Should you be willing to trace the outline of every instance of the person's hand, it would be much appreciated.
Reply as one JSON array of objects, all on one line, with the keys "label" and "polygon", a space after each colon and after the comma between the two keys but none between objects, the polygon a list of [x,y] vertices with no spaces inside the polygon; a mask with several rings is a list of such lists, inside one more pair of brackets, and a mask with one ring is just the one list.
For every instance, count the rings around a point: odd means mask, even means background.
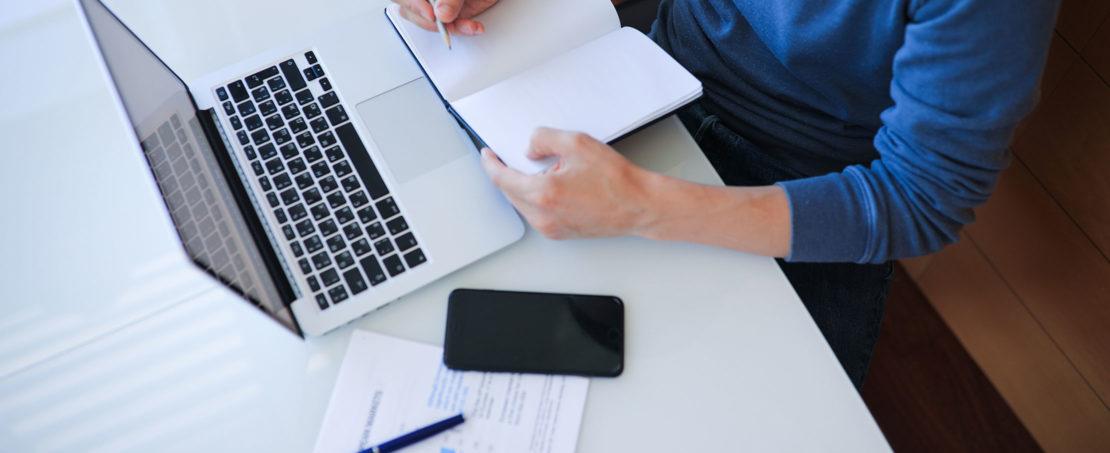
[{"label": "person's hand", "polygon": [[634,234],[649,221],[646,208],[650,200],[646,190],[654,174],[635,166],[612,148],[584,134],[545,128],[540,128],[533,134],[528,157],[535,160],[556,156],[559,160],[545,172],[535,175],[527,175],[508,167],[488,148],[482,150],[482,164],[494,183],[502,190],[530,224],[547,237],[556,239],[615,236]]},{"label": "person's hand", "polygon": [[435,20],[437,16],[451,34],[478,35],[485,31],[483,24],[473,18],[495,4],[499,0],[438,0],[437,5],[434,9],[428,0],[392,0],[401,6],[400,12],[404,18],[429,31],[437,31]]}]

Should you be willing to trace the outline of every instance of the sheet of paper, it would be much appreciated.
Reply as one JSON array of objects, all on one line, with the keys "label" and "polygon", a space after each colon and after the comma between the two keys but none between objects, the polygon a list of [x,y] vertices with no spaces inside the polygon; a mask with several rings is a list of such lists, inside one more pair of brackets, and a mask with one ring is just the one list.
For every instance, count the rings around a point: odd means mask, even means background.
[{"label": "sheet of paper", "polygon": [[478,36],[452,36],[452,48],[448,50],[439,34],[424,30],[399,17],[397,5],[389,5],[388,13],[406,41],[441,93],[448,100],[458,99],[568,51],[619,28],[620,22],[611,0],[508,0],[499,2],[477,18],[485,24],[486,32]]},{"label": "sheet of paper", "polygon": [[466,423],[404,450],[413,453],[567,453],[575,451],[589,380],[581,377],[452,371],[442,366],[442,348],[363,331],[354,331],[313,451],[320,453],[354,453],[461,412],[466,416]]},{"label": "sheet of paper", "polygon": [[473,129],[509,166],[528,173],[536,173],[545,168],[550,162],[529,160],[525,156],[533,131],[541,126],[584,132],[603,142],[615,139],[700,96],[701,83],[641,32],[628,28],[623,28],[451,104]]}]

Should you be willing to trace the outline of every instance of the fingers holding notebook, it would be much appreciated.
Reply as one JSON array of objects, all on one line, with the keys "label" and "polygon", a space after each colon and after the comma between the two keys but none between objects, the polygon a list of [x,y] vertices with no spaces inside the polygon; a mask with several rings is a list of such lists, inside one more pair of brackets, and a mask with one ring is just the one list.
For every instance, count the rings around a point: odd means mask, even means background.
[{"label": "fingers holding notebook", "polygon": [[460,35],[478,35],[485,31],[484,24],[473,18],[493,6],[499,0],[392,0],[401,6],[401,16],[426,30],[431,31],[437,31],[435,20],[439,19],[446,27],[450,33]]}]

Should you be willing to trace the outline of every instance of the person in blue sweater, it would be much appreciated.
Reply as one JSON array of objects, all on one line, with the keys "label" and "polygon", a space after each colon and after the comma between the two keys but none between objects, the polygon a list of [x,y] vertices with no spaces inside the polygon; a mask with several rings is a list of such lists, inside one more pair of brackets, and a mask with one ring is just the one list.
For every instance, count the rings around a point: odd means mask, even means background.
[{"label": "person in blue sweater", "polygon": [[[878,332],[893,260],[932,253],[958,240],[960,229],[974,220],[973,208],[986,201],[1010,158],[1008,147],[1018,122],[1034,108],[1059,0],[663,0],[651,33],[654,40],[703,82],[705,97],[678,115],[729,187],[711,187],[683,181],[640,169],[606,145],[577,132],[543,129],[534,133],[530,154],[533,158],[558,157],[558,164],[541,175],[524,175],[503,165],[491,150],[483,150],[482,162],[488,173],[528,221],[543,234],[555,239],[631,235],[655,239],[694,242],[779,258],[779,263],[857,388],[862,384]],[[497,0],[440,0],[435,10],[423,0],[397,0],[412,20],[430,29],[433,13],[458,34],[478,34],[485,30],[476,16]]]}]

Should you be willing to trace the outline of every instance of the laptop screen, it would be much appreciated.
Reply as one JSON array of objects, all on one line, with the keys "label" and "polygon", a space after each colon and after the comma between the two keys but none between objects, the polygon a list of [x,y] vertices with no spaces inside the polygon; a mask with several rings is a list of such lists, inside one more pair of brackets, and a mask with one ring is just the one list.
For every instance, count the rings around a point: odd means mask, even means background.
[{"label": "laptop screen", "polygon": [[81,4],[132,125],[138,137],[186,251],[199,266],[241,294],[290,329],[299,331],[286,304],[291,297],[283,298],[272,272],[281,272],[267,265],[245,217],[220,166],[220,162],[202,129],[198,111],[184,83],[98,0],[82,0]]}]

